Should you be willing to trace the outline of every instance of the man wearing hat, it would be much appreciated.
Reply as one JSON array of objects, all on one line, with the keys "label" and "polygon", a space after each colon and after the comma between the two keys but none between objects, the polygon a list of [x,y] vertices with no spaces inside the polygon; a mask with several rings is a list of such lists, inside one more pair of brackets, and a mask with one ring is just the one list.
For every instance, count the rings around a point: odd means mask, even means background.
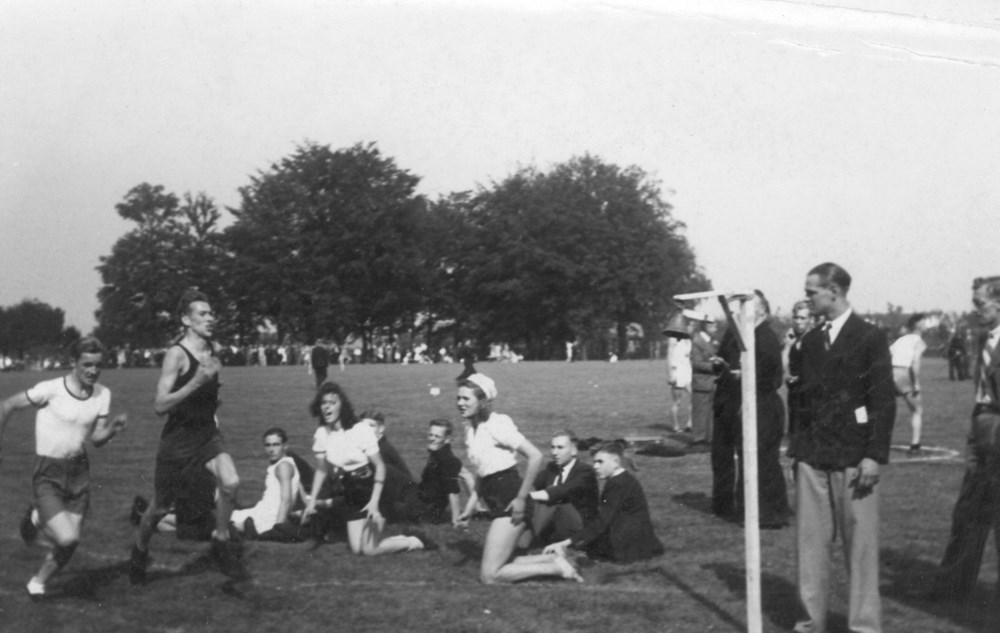
[{"label": "man wearing hat", "polygon": [[691,399],[693,446],[709,447],[711,445],[713,428],[713,401],[717,376],[714,370],[715,347],[707,328],[715,320],[709,315],[691,310],[685,310],[691,341],[690,363],[692,368]]},{"label": "man wearing hat", "polygon": [[[691,356],[692,343],[690,339],[689,324],[683,313],[674,315],[663,332],[669,338],[667,355],[668,365],[668,382],[671,388],[671,419],[674,433],[683,431],[678,419],[681,402],[687,394],[690,398],[692,377]],[[689,408],[688,420],[683,430],[691,431],[693,411]]]}]

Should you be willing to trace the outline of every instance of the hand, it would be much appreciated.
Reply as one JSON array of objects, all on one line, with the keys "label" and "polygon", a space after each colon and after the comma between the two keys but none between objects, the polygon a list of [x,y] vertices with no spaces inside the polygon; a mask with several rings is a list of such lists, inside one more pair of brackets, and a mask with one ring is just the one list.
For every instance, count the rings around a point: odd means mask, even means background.
[{"label": "hand", "polygon": [[199,384],[207,383],[217,376],[221,368],[221,363],[217,357],[213,356],[208,356],[204,361],[199,363],[194,379]]},{"label": "hand", "polygon": [[315,502],[315,498],[311,498],[302,512],[301,522],[300,520],[301,525],[305,525],[309,520],[312,515],[316,513]]},{"label": "hand", "polygon": [[121,413],[113,418],[111,424],[111,430],[116,434],[122,431],[126,428],[127,420],[127,414]]},{"label": "hand", "polygon": [[469,525],[469,519],[463,515],[453,520],[452,527],[456,529],[467,529]]},{"label": "hand", "polygon": [[857,474],[851,485],[855,488],[854,497],[860,499],[870,494],[879,480],[879,464],[874,460],[870,458],[863,458],[857,468]]},{"label": "hand", "polygon": [[517,497],[511,501],[506,508],[506,510],[510,510],[512,514],[511,519],[513,525],[520,525],[524,520],[526,504],[526,500],[521,497]]},{"label": "hand", "polygon": [[370,501],[363,509],[368,519],[372,521],[379,522],[384,521],[378,507],[378,503],[374,504]]}]

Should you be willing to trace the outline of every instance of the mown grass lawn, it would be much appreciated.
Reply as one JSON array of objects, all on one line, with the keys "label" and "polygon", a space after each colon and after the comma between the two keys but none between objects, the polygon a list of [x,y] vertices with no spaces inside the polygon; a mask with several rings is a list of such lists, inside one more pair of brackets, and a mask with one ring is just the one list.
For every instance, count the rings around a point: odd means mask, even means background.
[{"label": "mown grass lawn", "polygon": [[[369,559],[351,556],[343,543],[284,545],[254,542],[248,546],[248,565],[255,579],[241,591],[229,591],[220,575],[197,564],[207,546],[160,535],[154,540],[151,582],[141,589],[131,589],[124,571],[130,544],[129,505],[134,494],[149,495],[161,421],[150,411],[156,370],[107,370],[102,379],[114,392],[115,409],[130,412],[130,429],[102,450],[91,450],[93,482],[92,506],[80,550],[57,582],[65,596],[39,605],[29,603],[22,587],[37,567],[41,552],[23,547],[16,528],[28,501],[33,449],[33,416],[20,414],[7,427],[0,469],[0,631],[316,631],[567,631],[596,632],[667,631],[745,631],[743,533],[739,526],[716,519],[709,511],[710,470],[707,453],[674,458],[634,456],[666,554],[647,564],[628,567],[597,565],[584,568],[585,584],[541,581],[512,586],[482,586],[476,581],[484,523],[463,532],[440,526],[428,530],[443,546],[440,550]],[[962,471],[961,460],[908,461],[902,456],[882,472],[882,585],[886,631],[938,633],[1000,630],[991,596],[997,576],[996,556],[989,546],[973,611],[926,603],[920,598],[943,550]],[[668,399],[663,361],[617,363],[531,363],[480,366],[499,383],[498,410],[511,414],[530,440],[543,447],[553,431],[567,426],[583,437],[609,438],[668,434]],[[306,413],[313,381],[303,368],[225,368],[220,420],[243,481],[241,500],[254,501],[262,491],[264,463],[259,434],[270,425],[284,426],[295,448],[308,455],[315,422]],[[387,415],[390,438],[417,473],[425,461],[424,437],[428,419],[444,416],[454,419],[453,380],[460,366],[371,366],[334,370],[330,377],[343,383],[357,410],[379,408]],[[947,381],[943,360],[926,359],[923,382],[926,404],[924,444],[960,450],[963,446],[972,384]],[[762,533],[764,631],[789,631],[796,618],[793,530]],[[844,573],[837,555],[832,630],[846,630]],[[0,396],[5,396],[54,374],[0,374]],[[909,439],[908,416],[900,412],[894,442],[903,446]],[[431,386],[441,387],[442,396],[430,396]]]}]

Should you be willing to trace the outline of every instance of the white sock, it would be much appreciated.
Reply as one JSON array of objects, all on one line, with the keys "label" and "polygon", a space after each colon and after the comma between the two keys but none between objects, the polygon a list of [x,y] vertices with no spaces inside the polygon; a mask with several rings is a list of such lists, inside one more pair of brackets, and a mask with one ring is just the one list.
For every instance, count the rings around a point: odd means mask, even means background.
[{"label": "white sock", "polygon": [[44,583],[37,581],[35,577],[32,577],[27,584],[27,589],[29,594],[36,595],[41,595],[45,593],[45,587]]}]

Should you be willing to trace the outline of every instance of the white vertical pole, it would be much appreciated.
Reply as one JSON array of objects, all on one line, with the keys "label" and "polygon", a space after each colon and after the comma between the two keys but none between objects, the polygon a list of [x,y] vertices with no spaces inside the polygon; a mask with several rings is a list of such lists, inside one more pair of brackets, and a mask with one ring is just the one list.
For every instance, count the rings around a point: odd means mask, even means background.
[{"label": "white vertical pole", "polygon": [[745,348],[741,358],[742,420],[744,504],[744,523],[746,558],[747,623],[749,633],[762,633],[761,594],[761,573],[758,494],[757,413],[755,345],[756,296],[752,294],[741,299],[741,316],[739,324]]}]

